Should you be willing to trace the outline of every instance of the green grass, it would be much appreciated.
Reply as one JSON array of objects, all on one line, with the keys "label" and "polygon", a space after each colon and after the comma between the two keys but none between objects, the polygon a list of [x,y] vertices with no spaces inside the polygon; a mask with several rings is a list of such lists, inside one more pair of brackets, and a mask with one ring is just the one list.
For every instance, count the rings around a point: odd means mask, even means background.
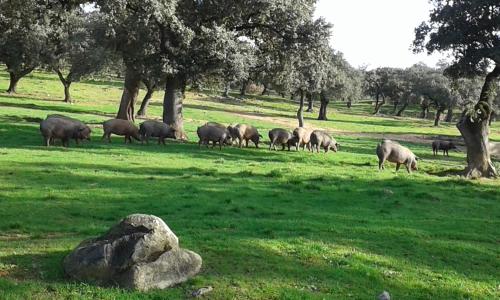
[{"label": "green grass", "polygon": [[[114,115],[120,95],[120,83],[115,81],[91,81],[74,85],[73,94],[78,103],[72,105],[62,104],[62,89],[55,75],[36,73],[20,81],[18,96],[0,93],[0,299],[185,299],[192,290],[209,285],[215,287],[206,299],[373,299],[385,289],[396,299],[491,299],[499,297],[500,265],[499,259],[500,197],[498,180],[468,181],[455,177],[440,177],[435,174],[464,167],[464,153],[450,152],[450,158],[434,157],[427,144],[405,143],[424,159],[417,174],[395,173],[392,165],[379,173],[374,150],[379,139],[369,134],[384,133],[427,136],[440,135],[459,136],[451,123],[434,129],[431,120],[403,119],[370,116],[367,104],[356,105],[351,113],[340,103],[334,103],[329,122],[314,121],[314,114],[307,114],[307,123],[339,133],[340,153],[324,155],[301,152],[271,152],[266,149],[245,149],[227,148],[222,151],[197,149],[195,128],[207,120],[226,123],[245,122],[255,124],[266,137],[267,130],[293,121],[295,102],[273,97],[250,97],[222,102],[219,98],[188,93],[184,114],[190,143],[170,143],[165,146],[124,145],[122,138],[115,138],[110,146],[100,141],[101,130],[98,124]],[[170,290],[141,293],[109,288],[101,288],[70,281],[64,277],[60,262],[81,240],[101,234],[114,223],[130,213],[147,213],[162,217],[178,236],[183,247],[194,250],[204,258],[202,272],[192,280]],[[50,113],[62,113],[89,122],[94,129],[94,140],[79,147],[43,147],[37,122]],[[157,94],[149,112],[153,118],[161,114],[161,95]],[[7,76],[0,72],[0,91],[7,88]],[[496,123],[491,131],[494,139],[500,139],[500,128]]]}]

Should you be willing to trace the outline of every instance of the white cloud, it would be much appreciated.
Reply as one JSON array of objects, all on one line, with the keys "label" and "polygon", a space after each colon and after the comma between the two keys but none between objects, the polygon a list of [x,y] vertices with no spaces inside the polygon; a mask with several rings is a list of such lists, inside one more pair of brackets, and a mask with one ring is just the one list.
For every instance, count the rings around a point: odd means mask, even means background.
[{"label": "white cloud", "polygon": [[331,44],[335,49],[343,52],[347,60],[354,66],[368,65],[370,69],[381,66],[400,67],[408,67],[420,61],[434,67],[437,62],[446,56],[439,54],[429,56],[425,53],[413,54],[410,48],[414,38],[414,29],[422,22],[428,19],[431,7],[427,0],[319,0],[316,13],[317,17],[322,16],[328,21],[334,24],[333,33]]}]

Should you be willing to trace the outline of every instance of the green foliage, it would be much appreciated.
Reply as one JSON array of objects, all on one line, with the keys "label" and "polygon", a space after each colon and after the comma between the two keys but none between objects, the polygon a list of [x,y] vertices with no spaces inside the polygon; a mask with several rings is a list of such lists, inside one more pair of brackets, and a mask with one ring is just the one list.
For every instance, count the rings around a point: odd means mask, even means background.
[{"label": "green foliage", "polygon": [[426,50],[430,53],[437,51],[451,51],[455,60],[453,64],[447,68],[447,72],[455,77],[473,76],[484,75],[490,65],[500,64],[500,37],[498,33],[500,29],[500,3],[495,0],[450,1],[444,0],[432,0],[433,9],[431,12],[429,21],[423,23],[416,30],[414,45],[416,51]]}]

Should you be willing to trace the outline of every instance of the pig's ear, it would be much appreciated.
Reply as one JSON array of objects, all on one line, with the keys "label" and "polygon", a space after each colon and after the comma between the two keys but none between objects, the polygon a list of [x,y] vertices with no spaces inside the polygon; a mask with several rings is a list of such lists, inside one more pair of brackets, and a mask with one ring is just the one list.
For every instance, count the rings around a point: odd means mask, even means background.
[{"label": "pig's ear", "polygon": [[80,131],[84,131],[85,129],[85,127],[81,126],[83,127],[79,127],[78,130]]}]

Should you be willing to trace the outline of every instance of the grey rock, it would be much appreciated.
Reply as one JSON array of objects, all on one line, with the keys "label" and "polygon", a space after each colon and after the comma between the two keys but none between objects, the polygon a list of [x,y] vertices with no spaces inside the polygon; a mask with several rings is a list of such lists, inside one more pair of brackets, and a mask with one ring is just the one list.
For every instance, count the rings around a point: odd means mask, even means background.
[{"label": "grey rock", "polygon": [[384,291],[383,293],[378,296],[378,300],[390,300],[391,298],[390,294],[388,293],[390,292]]},{"label": "grey rock", "polygon": [[196,253],[179,248],[178,238],[160,218],[149,215],[135,214],[127,217],[101,237],[84,241],[64,259],[63,265],[65,273],[73,279],[104,285],[116,285],[126,288],[144,290],[155,288],[165,288],[185,281],[199,272],[202,262],[201,257]]}]

